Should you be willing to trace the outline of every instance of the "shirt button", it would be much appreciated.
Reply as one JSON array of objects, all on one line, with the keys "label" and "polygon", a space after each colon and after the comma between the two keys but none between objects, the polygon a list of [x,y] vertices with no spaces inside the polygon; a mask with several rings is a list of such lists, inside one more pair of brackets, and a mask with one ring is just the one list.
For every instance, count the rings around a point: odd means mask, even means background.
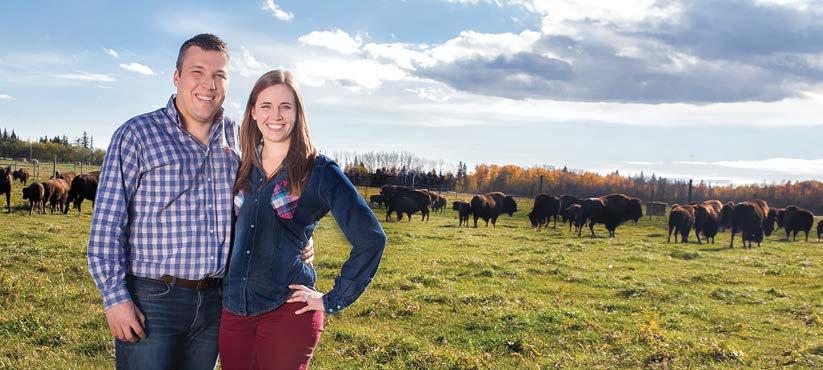
[{"label": "shirt button", "polygon": [[337,309],[340,309],[341,306],[339,305],[337,305]]},{"label": "shirt button", "polygon": [[254,227],[253,223],[251,226],[250,224],[250,228],[254,228]]},{"label": "shirt button", "polygon": [[246,277],[242,277],[242,280],[245,281],[246,279]]},{"label": "shirt button", "polygon": [[210,182],[213,180],[210,178],[209,178],[206,180]]},{"label": "shirt button", "polygon": [[214,230],[209,230],[209,232],[213,234],[214,232]]},{"label": "shirt button", "polygon": [[246,254],[250,254],[250,250],[248,250],[247,249]]},{"label": "shirt button", "polygon": [[210,259],[214,260],[214,256],[211,256]]},{"label": "shirt button", "polygon": [[212,208],[212,205],[210,204],[209,203],[208,208]]}]

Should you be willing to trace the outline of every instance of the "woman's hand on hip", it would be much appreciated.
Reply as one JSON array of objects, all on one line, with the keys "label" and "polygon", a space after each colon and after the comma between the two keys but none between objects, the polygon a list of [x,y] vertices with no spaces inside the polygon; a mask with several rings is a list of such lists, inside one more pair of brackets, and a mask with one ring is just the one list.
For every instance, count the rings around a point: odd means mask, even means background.
[{"label": "woman's hand on hip", "polygon": [[303,285],[289,285],[290,289],[295,290],[286,303],[305,302],[307,305],[294,313],[299,314],[312,310],[324,312],[325,310],[323,299],[324,294],[311,289]]}]

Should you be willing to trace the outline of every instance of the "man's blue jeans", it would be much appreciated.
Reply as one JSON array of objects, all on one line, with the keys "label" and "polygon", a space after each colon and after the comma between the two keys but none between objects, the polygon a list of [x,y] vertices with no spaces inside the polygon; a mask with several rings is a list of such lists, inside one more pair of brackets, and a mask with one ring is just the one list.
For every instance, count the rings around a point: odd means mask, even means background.
[{"label": "man's blue jeans", "polygon": [[115,339],[117,369],[214,369],[218,351],[218,338],[222,301],[222,288],[214,288],[199,291],[177,286],[173,287],[166,283],[154,280],[137,277],[129,278],[128,286],[134,303],[145,316],[145,338],[135,343],[126,342]]}]

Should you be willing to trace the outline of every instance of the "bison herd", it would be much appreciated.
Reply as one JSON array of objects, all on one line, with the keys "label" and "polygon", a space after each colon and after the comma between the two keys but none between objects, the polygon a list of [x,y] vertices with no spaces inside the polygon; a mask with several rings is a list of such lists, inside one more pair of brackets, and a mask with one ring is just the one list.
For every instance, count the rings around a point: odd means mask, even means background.
[{"label": "bison herd", "polygon": [[[745,247],[752,247],[753,243],[760,244],[764,237],[781,228],[785,229],[786,239],[796,240],[797,234],[803,231],[808,242],[808,235],[814,223],[814,216],[810,211],[794,206],[789,206],[784,209],[770,208],[764,200],[753,200],[737,203],[729,202],[725,204],[717,200],[708,200],[703,202],[685,205],[675,204],[670,207],[668,226],[668,242],[674,233],[675,242],[688,242],[692,229],[698,243],[706,242],[714,244],[716,235],[721,231],[730,230],[731,236],[729,248],[733,248],[735,235],[739,234]],[[532,227],[537,229],[546,228],[551,224],[556,229],[559,218],[581,237],[583,228],[588,227],[591,236],[595,236],[594,227],[597,223],[604,225],[610,237],[614,237],[617,227],[629,221],[636,223],[643,215],[641,200],[622,194],[613,194],[591,198],[579,198],[569,195],[555,196],[547,194],[539,194],[534,199],[533,209],[527,214]],[[420,212],[422,221],[428,220],[429,212],[443,209],[447,201],[443,196],[424,189],[419,190],[393,185],[384,185],[380,194],[371,196],[370,204],[386,205],[386,221],[393,220],[392,214],[397,214],[397,221],[402,220],[404,213],[411,222],[411,215]],[[514,197],[498,192],[493,193],[474,195],[469,202],[460,200],[452,202],[452,209],[457,212],[459,226],[469,226],[469,220],[473,218],[473,226],[477,227],[478,218],[493,226],[501,214],[512,216],[518,209]],[[818,242],[823,235],[823,219],[817,225]]]},{"label": "bison herd", "polygon": [[[71,203],[80,213],[82,202],[86,199],[92,201],[92,208],[94,203],[100,172],[96,171],[77,176],[74,172],[62,172],[56,171],[53,177],[45,181],[32,183],[22,189],[22,196],[29,204],[29,211],[30,215],[35,212],[44,215],[47,205],[52,213],[56,212],[68,213]],[[31,177],[28,171],[24,168],[12,171],[10,166],[5,168],[0,168],[0,195],[5,194],[7,212],[11,213],[10,198],[13,182],[18,179],[22,185],[26,185]]]},{"label": "bison herd", "polygon": [[[805,232],[806,241],[814,223],[814,215],[809,211],[792,205],[785,208],[778,209],[769,207],[766,201],[760,200],[753,200],[736,203],[730,202],[723,204],[717,200],[710,200],[700,203],[694,203],[687,205],[672,205],[669,217],[669,242],[674,232],[676,243],[679,234],[683,243],[688,242],[688,236],[693,228],[697,241],[701,244],[701,234],[709,242],[714,243],[714,237],[720,230],[729,229],[731,233],[729,248],[733,248],[735,236],[740,234],[744,247],[751,248],[754,242],[759,246],[765,236],[769,236],[778,229],[785,228],[786,240],[791,236],[792,240],[796,240],[797,234],[801,231]],[[817,225],[818,242],[823,234],[823,219]]]}]

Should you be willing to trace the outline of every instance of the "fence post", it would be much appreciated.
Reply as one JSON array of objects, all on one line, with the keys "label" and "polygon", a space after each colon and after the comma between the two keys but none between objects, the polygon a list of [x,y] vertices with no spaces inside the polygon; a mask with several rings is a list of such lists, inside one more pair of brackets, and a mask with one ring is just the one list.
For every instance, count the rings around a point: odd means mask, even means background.
[{"label": "fence post", "polygon": [[53,168],[51,176],[54,176],[56,172],[57,157],[55,154],[53,162]]}]

